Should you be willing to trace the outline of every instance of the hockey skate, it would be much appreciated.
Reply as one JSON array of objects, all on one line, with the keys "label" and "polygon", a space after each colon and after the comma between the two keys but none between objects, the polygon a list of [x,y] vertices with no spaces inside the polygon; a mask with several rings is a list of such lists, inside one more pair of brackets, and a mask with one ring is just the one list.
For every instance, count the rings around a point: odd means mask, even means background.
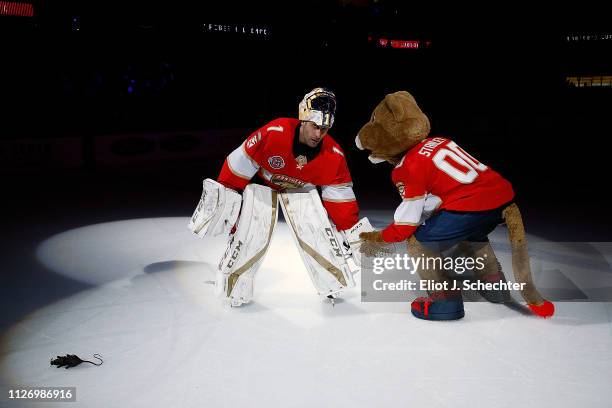
[{"label": "hockey skate", "polygon": [[336,299],[340,298],[339,297],[339,294],[330,294],[326,296],[326,300],[327,298],[330,304],[331,304],[332,308],[335,307]]}]

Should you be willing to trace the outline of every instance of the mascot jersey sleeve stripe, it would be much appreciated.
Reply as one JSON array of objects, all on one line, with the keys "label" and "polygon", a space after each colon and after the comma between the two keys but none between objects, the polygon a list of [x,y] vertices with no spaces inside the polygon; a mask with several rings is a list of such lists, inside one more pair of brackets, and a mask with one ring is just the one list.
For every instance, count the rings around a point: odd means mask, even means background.
[{"label": "mascot jersey sleeve stripe", "polygon": [[352,187],[352,179],[342,150],[329,134],[323,138],[320,151],[315,158],[305,163],[298,163],[293,154],[293,141],[296,129],[300,124],[299,119],[287,118],[277,118],[254,132],[236,149],[226,158],[217,181],[229,188],[242,191],[256,173],[273,189],[278,190],[320,186],[322,191],[322,202],[331,219],[339,230],[347,229],[358,222],[358,207]]},{"label": "mascot jersey sleeve stripe", "polygon": [[506,204],[515,197],[511,184],[491,168],[479,162],[449,138],[433,137],[424,140],[408,152],[392,172],[392,180],[397,187],[403,200],[394,215],[394,223],[383,230],[382,237],[387,242],[397,242],[405,240],[412,235],[418,226],[428,197],[435,196],[442,200],[437,209],[468,212],[492,210]]}]

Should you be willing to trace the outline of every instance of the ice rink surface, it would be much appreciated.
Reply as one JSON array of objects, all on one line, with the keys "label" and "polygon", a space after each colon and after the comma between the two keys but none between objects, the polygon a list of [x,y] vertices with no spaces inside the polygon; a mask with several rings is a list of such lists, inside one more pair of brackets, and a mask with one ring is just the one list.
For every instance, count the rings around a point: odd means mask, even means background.
[{"label": "ice rink surface", "polygon": [[[240,308],[225,308],[213,295],[214,271],[224,247],[224,240],[199,239],[186,230],[187,217],[133,219],[89,225],[51,235],[37,244],[34,261],[53,273],[54,278],[12,277],[4,289],[3,308],[12,303],[29,312],[20,316],[4,315],[0,369],[3,386],[75,386],[77,403],[28,403],[0,398],[0,406],[39,407],[373,407],[402,406],[427,407],[609,407],[612,394],[612,302],[556,302],[556,315],[547,321],[530,315],[521,307],[467,301],[465,319],[452,322],[419,321],[410,314],[410,298],[402,303],[361,303],[359,286],[348,291],[334,307],[317,297],[284,221],[278,224],[268,253],[255,281],[255,302]],[[550,243],[551,251],[532,251],[532,264],[537,271],[557,270],[560,263],[570,263],[600,275],[601,288],[612,288],[612,245],[608,243],[584,243],[596,257],[587,259],[560,244]],[[101,354],[105,363],[97,368],[86,363],[67,370],[50,366],[48,361],[57,355],[74,354],[91,361],[94,353]],[[492,242],[509,278],[510,264],[505,232],[501,227],[492,234]],[[49,302],[29,304],[33,291],[63,293]],[[589,293],[574,276],[570,291]],[[365,213],[372,219],[390,219],[392,214]],[[538,248],[538,237],[530,236],[530,245]]]}]

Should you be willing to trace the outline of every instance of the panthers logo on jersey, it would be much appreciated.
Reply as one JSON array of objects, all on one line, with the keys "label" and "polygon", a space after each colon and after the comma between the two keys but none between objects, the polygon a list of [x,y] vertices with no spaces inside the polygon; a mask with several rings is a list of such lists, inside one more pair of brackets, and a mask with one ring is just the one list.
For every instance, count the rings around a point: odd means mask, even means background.
[{"label": "panthers logo on jersey", "polygon": [[285,189],[290,189],[301,188],[305,186],[306,182],[296,178],[280,174],[275,174],[271,177],[270,182],[279,186]]}]

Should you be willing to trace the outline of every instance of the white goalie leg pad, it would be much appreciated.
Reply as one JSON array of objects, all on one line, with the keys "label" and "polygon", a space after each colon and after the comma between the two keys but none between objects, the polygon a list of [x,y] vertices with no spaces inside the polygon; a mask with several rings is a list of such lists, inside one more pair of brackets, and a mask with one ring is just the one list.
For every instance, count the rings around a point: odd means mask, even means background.
[{"label": "white goalie leg pad", "polygon": [[215,290],[218,295],[229,302],[233,306],[239,306],[252,300],[254,279],[255,274],[262,262],[269,247],[270,242],[278,217],[278,193],[267,187],[250,183],[245,189],[243,193],[242,209],[235,233],[231,236],[226,251],[219,264],[217,274]]},{"label": "white goalie leg pad", "polygon": [[346,261],[343,246],[336,236],[335,227],[332,226],[316,189],[312,189],[308,192],[286,192],[280,194],[281,207],[289,225],[303,261],[315,287],[320,296],[324,296],[336,294],[347,288],[353,287],[355,284]]},{"label": "white goalie leg pad", "polygon": [[239,214],[241,205],[241,195],[235,191],[227,188],[214,180],[208,178],[203,181],[203,192],[200,200],[189,222],[188,227],[191,231],[199,237],[210,236],[228,235],[231,229],[235,224]]}]

